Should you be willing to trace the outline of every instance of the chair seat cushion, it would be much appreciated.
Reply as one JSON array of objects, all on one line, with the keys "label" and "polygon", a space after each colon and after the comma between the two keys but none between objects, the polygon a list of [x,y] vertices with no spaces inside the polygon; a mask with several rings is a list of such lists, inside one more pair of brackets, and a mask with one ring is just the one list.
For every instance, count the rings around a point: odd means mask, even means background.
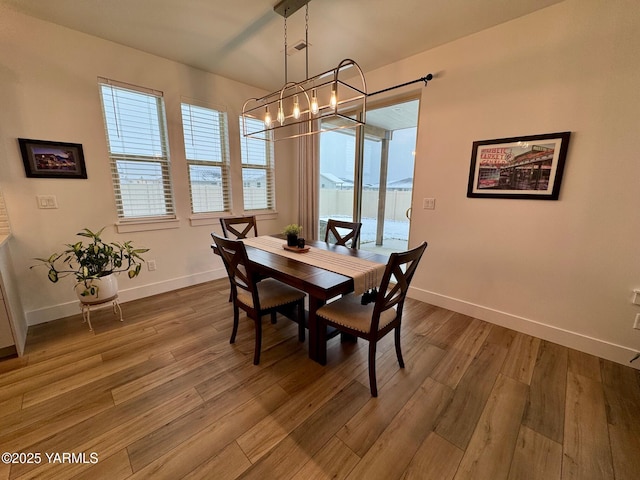
[{"label": "chair seat cushion", "polygon": [[[366,333],[370,333],[373,312],[375,303],[370,303],[366,305],[362,305],[360,296],[350,294],[341,298],[318,309],[317,315],[336,324],[345,326],[354,330]],[[396,310],[395,307],[382,312],[380,316],[379,329],[382,329],[396,318]]]},{"label": "chair seat cushion", "polygon": [[[291,303],[297,302],[305,297],[305,293],[287,285],[274,279],[266,279],[257,283],[258,294],[260,301],[260,308],[264,310]],[[237,296],[237,300],[247,306],[254,308],[252,296],[248,292],[239,290]]]}]

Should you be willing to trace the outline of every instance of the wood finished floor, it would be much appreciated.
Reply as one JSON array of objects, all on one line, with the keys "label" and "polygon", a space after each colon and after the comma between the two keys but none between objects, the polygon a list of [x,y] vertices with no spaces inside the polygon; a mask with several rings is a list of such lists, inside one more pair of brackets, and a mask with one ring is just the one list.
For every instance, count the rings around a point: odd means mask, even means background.
[{"label": "wood finished floor", "polygon": [[[253,328],[243,316],[236,345],[228,345],[232,316],[225,279],[122,305],[125,323],[117,322],[108,308],[92,314],[95,336],[82,324],[80,315],[30,328],[26,356],[0,362],[0,452],[41,452],[41,464],[0,464],[0,478],[93,479],[163,478],[172,479],[331,479],[511,479],[640,479],[640,375],[633,369],[453,312],[408,299],[405,308],[403,332],[404,371],[397,367],[391,334],[378,345],[378,399],[369,397],[365,342],[341,344],[337,338],[330,341],[326,368],[307,359],[307,346],[297,342],[295,325],[282,316],[274,326],[266,318],[261,366],[252,366]],[[49,463],[43,453],[64,453],[98,453],[98,463]]]}]

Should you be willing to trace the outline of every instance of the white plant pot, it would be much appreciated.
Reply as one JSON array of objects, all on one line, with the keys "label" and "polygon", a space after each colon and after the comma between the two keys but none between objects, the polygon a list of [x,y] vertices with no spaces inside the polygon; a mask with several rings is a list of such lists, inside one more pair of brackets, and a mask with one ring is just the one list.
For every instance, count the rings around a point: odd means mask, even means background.
[{"label": "white plant pot", "polygon": [[106,276],[76,284],[75,289],[78,299],[83,303],[97,303],[108,300],[115,297],[118,292],[118,287],[116,275],[111,274]]}]

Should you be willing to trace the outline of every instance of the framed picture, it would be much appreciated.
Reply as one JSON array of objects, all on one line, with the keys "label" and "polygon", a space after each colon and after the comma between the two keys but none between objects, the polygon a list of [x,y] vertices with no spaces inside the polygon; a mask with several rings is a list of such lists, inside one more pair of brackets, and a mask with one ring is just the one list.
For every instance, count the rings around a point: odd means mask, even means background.
[{"label": "framed picture", "polygon": [[473,143],[467,197],[554,200],[558,199],[570,135],[571,131],[558,133],[478,141]]},{"label": "framed picture", "polygon": [[38,178],[75,178],[86,179],[87,175],[83,152],[81,144],[25,139],[19,138],[19,143],[26,174],[27,177]]}]

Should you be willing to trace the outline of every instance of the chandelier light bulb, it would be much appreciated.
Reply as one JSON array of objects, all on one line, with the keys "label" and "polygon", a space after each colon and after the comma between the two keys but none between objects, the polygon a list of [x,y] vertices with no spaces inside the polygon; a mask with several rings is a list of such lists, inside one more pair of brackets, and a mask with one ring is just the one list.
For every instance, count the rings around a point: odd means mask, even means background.
[{"label": "chandelier light bulb", "polygon": [[285,119],[284,110],[283,112],[282,102],[280,101],[278,109],[277,118],[278,122],[282,125],[284,124]]},{"label": "chandelier light bulb", "polygon": [[335,87],[335,85],[332,89],[331,93],[330,102],[331,107],[335,109],[337,105],[338,101],[337,100],[337,95]]},{"label": "chandelier light bulb", "polygon": [[299,104],[298,95],[294,95],[293,104],[293,115],[296,120],[299,119],[300,115],[300,108]]},{"label": "chandelier light bulb", "polygon": [[265,108],[265,112],[264,121],[265,127],[270,128],[271,126],[272,121],[271,114],[270,114],[268,106],[266,107]]},{"label": "chandelier light bulb", "polygon": [[319,110],[317,95],[317,92],[315,88],[312,90],[311,107],[311,111],[313,115],[318,114]]}]

